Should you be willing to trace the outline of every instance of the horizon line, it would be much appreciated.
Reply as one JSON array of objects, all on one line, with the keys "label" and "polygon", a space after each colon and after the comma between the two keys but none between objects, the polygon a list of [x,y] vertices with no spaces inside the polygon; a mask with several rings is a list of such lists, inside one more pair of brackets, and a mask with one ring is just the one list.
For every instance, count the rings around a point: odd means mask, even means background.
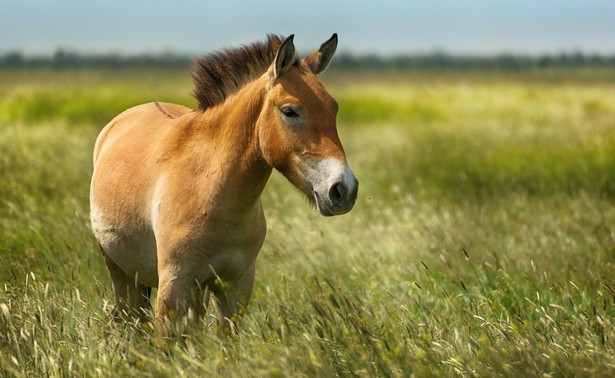
[{"label": "horizon line", "polygon": [[[494,58],[507,56],[529,58],[563,56],[604,57],[602,58],[615,57],[615,50],[610,52],[585,50],[580,48],[558,49],[547,51],[524,51],[506,50],[489,52],[485,51],[464,51],[435,47],[437,48],[399,52],[377,52],[344,50],[338,51],[337,56],[341,56],[361,59],[366,58],[392,59],[408,57],[435,56],[443,56],[461,58]],[[221,50],[214,49],[198,53],[169,49],[135,51],[88,51],[84,49],[64,47],[60,46],[51,51],[41,52],[32,52],[24,51],[18,48],[0,50],[0,57],[17,56],[26,59],[52,59],[57,56],[63,54],[84,58],[107,57],[127,58],[148,57],[166,57],[187,58],[199,56]],[[299,51],[300,56],[307,55],[309,51],[303,52]]]}]

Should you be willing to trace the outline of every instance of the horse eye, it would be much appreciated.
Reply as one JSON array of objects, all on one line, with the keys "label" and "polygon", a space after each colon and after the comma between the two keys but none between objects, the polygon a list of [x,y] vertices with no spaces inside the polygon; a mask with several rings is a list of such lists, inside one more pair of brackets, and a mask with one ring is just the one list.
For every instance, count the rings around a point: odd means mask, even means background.
[{"label": "horse eye", "polygon": [[290,118],[295,118],[299,117],[299,114],[292,108],[287,106],[282,108],[281,107],[281,112],[283,113],[285,117]]}]

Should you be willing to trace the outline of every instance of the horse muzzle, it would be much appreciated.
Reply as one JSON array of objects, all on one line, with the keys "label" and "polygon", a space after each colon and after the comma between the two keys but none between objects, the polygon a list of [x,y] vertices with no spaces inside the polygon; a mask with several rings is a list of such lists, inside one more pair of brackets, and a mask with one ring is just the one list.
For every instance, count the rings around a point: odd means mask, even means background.
[{"label": "horse muzzle", "polygon": [[317,207],[321,215],[326,216],[331,216],[344,214],[349,212],[354,206],[357,200],[359,183],[353,172],[347,165],[335,167],[335,171],[330,173],[338,173],[335,175],[329,175],[328,179],[321,181],[321,185],[314,185],[314,199]]}]

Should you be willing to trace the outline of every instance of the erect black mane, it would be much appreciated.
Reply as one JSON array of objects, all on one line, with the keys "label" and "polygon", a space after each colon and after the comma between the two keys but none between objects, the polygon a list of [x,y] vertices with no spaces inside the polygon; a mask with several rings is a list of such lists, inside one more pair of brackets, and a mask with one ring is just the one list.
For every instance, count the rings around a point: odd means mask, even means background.
[{"label": "erect black mane", "polygon": [[195,59],[192,76],[195,87],[193,94],[198,101],[200,110],[204,110],[223,102],[227,97],[249,82],[264,74],[273,61],[280,45],[285,39],[279,35],[269,34],[267,40],[263,42],[257,42],[239,47],[211,53]]}]

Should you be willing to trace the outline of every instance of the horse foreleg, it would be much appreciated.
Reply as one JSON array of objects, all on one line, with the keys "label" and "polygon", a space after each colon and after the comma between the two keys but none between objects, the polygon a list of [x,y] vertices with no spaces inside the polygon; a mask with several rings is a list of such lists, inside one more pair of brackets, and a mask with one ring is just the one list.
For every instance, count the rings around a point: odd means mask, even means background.
[{"label": "horse foreleg", "polygon": [[160,275],[156,307],[156,327],[160,334],[166,335],[171,328],[178,327],[182,327],[181,321],[187,320],[187,324],[194,325],[202,318],[205,312],[204,296],[205,292],[205,288],[199,287],[195,281],[174,277],[170,278]]},{"label": "horse foreleg", "polygon": [[255,264],[244,273],[240,279],[230,285],[230,287],[225,287],[225,283],[220,283],[212,290],[215,296],[218,308],[218,318],[222,332],[227,332],[231,331],[236,332],[240,317],[244,314],[253,290],[255,277]]}]

